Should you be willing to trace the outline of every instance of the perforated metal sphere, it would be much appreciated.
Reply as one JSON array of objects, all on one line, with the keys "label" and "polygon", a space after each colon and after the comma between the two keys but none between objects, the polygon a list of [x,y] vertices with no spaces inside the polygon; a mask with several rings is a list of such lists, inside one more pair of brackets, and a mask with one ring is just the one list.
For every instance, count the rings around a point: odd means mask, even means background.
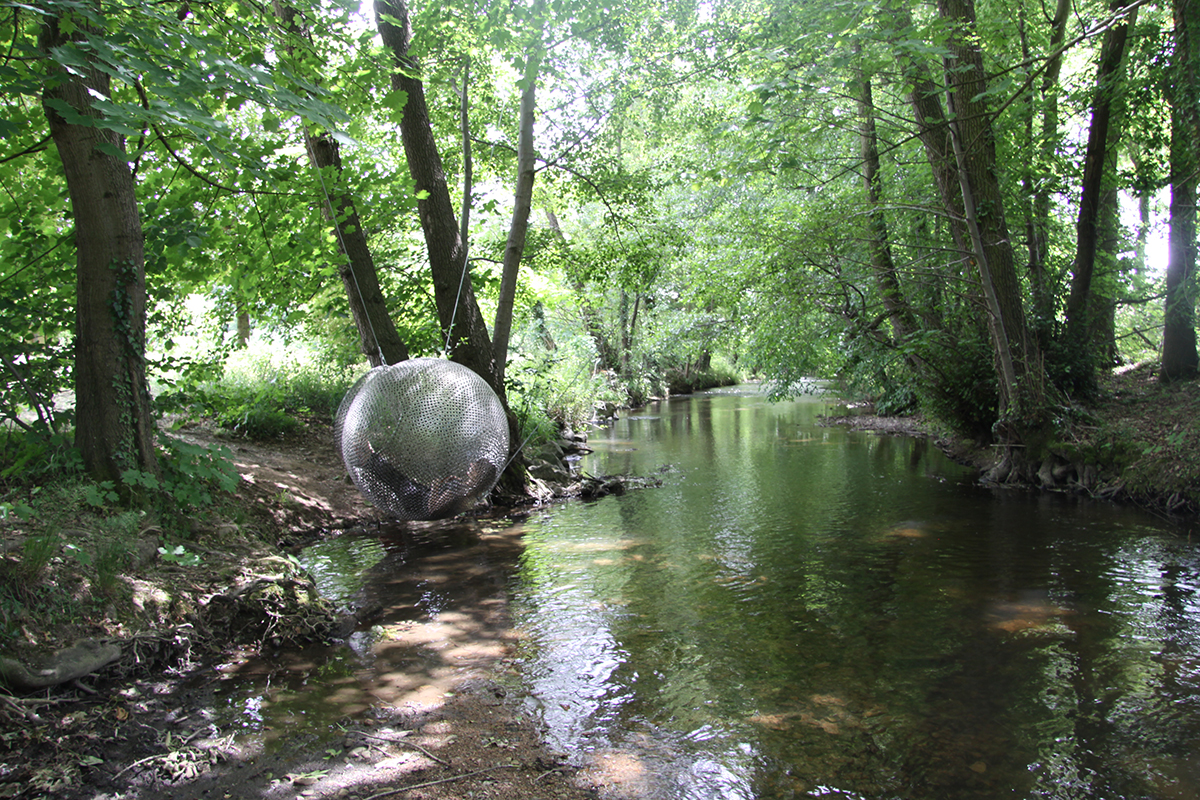
[{"label": "perforated metal sphere", "polygon": [[335,421],[335,440],[344,464],[356,486],[375,505],[406,521],[443,519],[467,511],[492,490],[506,462],[509,445],[507,421],[503,406],[487,382],[467,367],[441,359],[419,358],[369,370],[344,396]]}]

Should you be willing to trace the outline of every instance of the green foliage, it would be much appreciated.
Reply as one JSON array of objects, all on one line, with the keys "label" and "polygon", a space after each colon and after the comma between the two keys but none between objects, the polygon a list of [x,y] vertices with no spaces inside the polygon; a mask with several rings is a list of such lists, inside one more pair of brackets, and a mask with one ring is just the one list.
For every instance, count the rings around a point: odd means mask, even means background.
[{"label": "green foliage", "polygon": [[522,437],[532,436],[531,442],[535,444],[555,438],[559,427],[578,428],[592,418],[597,402],[614,400],[617,396],[602,374],[595,372],[595,348],[588,337],[546,325],[544,319],[532,321],[513,336],[512,360],[506,372],[508,400],[522,422]]},{"label": "green foliage", "polygon": [[991,434],[991,427],[997,417],[996,375],[993,367],[991,345],[986,339],[974,336],[965,336],[952,342],[941,339],[935,340],[930,353],[935,358],[938,369],[935,379],[923,380],[917,385],[922,407],[931,415],[958,433],[981,440],[987,440]]},{"label": "green foliage", "polygon": [[700,367],[686,367],[682,369],[667,370],[666,379],[668,390],[671,394],[686,394],[716,387],[733,385],[742,382],[745,378],[723,355],[710,358],[708,364]]},{"label": "green foliage", "polygon": [[[413,7],[413,53],[427,87],[432,123],[452,187],[463,170],[459,93],[468,63],[475,178],[471,239],[476,289],[485,310],[492,300],[510,212],[503,191],[513,172],[517,101],[529,55],[551,41],[540,73],[535,220],[524,259],[510,374],[512,404],[531,430],[586,420],[599,399],[635,404],[754,372],[783,395],[804,390],[813,376],[836,378],[886,411],[923,410],[972,435],[987,436],[996,411],[996,378],[980,310],[978,277],[959,252],[917,132],[909,93],[921,67],[941,81],[950,27],[928,8],[912,9],[908,23],[854,6],[770,2],[760,3],[425,4]],[[94,98],[101,116],[87,121],[123,133],[138,186],[150,299],[149,362],[163,410],[212,419],[232,435],[268,439],[288,434],[306,417],[329,418],[362,367],[337,266],[342,259],[324,211],[324,190],[345,190],[355,197],[396,325],[413,354],[436,354],[441,345],[413,188],[394,128],[407,98],[393,90],[370,25],[358,25],[349,4],[295,6],[307,30],[286,33],[266,10],[224,1],[183,9],[146,3],[106,7],[59,0],[33,6],[0,0],[0,29],[11,32],[1,91],[0,238],[0,418],[9,424],[0,443],[0,478],[22,484],[70,475],[78,466],[60,396],[71,389],[74,248],[69,203],[40,97],[47,82],[92,63],[113,79],[112,97]],[[1046,362],[1053,384],[1073,391],[1092,386],[1090,351],[1056,341],[1073,256],[1079,148],[1065,121],[1045,135],[1029,124],[1058,104],[1062,120],[1087,119],[1100,36],[1080,36],[1057,84],[1021,83],[1053,47],[1045,19],[1034,14],[1016,38],[1011,7],[980,4],[977,39],[997,77],[989,84],[1005,208],[1014,242],[1021,239],[1031,190],[1058,196],[1048,229],[1049,307],[1029,315],[1038,334],[1050,340]],[[1118,188],[1151,193],[1166,181],[1169,21],[1160,7],[1140,9]],[[1125,359],[1153,357],[1159,347],[1160,303],[1161,279],[1148,258],[1125,259],[1105,286],[1119,296],[1118,337]],[[859,170],[861,151],[852,90],[862,71],[875,74],[883,211],[868,215]],[[920,330],[895,341],[869,248],[875,219],[884,221],[896,277]],[[87,492],[92,505],[108,507],[187,492],[134,471]],[[344,169],[319,176],[303,168],[301,126],[335,132]],[[54,19],[67,37],[47,54],[38,48],[39,28]],[[252,323],[251,347],[240,353],[232,322],[243,313]],[[1065,40],[1102,9],[1082,6]],[[556,210],[556,225],[538,224],[543,210]]]},{"label": "green foliage", "polygon": [[107,481],[82,483],[79,488],[82,502],[98,512],[107,512],[121,507],[152,508],[163,514],[170,515],[205,509],[214,504],[215,492],[231,493],[236,490],[240,477],[231,460],[232,456],[228,449],[218,445],[195,445],[165,434],[159,434],[161,476],[135,469],[126,469],[121,474],[119,482]]},{"label": "green foliage", "polygon": [[158,398],[160,408],[168,412],[181,412],[194,417],[211,417],[232,435],[261,440],[276,438],[298,430],[300,424],[298,417],[312,416],[331,419],[344,394],[365,369],[364,365],[349,365],[318,342],[303,346],[299,343],[237,352],[230,356],[219,379],[203,376],[197,381],[182,380]]},{"label": "green foliage", "polygon": [[159,438],[169,455],[162,460],[163,470],[162,487],[178,507],[200,509],[210,506],[214,501],[214,491],[230,493],[235,491],[240,480],[240,476],[232,462],[232,455],[227,448],[217,445],[203,446],[191,444],[165,435]]},{"label": "green foliage", "polygon": [[176,545],[172,547],[159,546],[158,550],[159,556],[163,562],[178,564],[182,566],[197,566],[202,563],[202,559],[198,554],[190,552],[182,545]]},{"label": "green foliage", "polygon": [[22,543],[20,560],[16,573],[19,580],[31,583],[38,581],[53,557],[61,551],[62,543],[57,535],[45,533],[40,535],[31,536]]},{"label": "green foliage", "polygon": [[52,432],[40,424],[31,424],[28,430],[10,429],[0,432],[0,473],[0,479],[28,483],[46,480],[52,480],[76,474],[82,467],[82,460],[78,452],[73,446],[69,433]]},{"label": "green foliage", "polygon": [[122,538],[107,538],[101,540],[97,545],[92,562],[95,575],[95,586],[101,595],[114,599],[122,585],[120,574],[127,569],[130,563],[130,552],[128,542]]},{"label": "green foliage", "polygon": [[246,403],[240,403],[227,406],[216,411],[215,420],[221,428],[233,434],[255,440],[263,440],[276,439],[293,432],[301,426],[299,421],[282,410],[266,406],[266,393],[260,393]]}]

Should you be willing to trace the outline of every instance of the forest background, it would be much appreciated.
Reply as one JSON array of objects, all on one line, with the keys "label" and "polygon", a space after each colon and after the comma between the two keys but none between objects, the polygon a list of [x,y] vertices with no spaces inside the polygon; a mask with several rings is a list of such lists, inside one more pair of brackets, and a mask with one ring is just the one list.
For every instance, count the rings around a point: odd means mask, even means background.
[{"label": "forest background", "polygon": [[[1200,7],[1196,3],[940,0],[935,4],[742,0],[642,2],[305,2],[3,2],[0,192],[0,372],[3,376],[0,512],[26,524],[65,508],[133,520],[152,513],[166,544],[187,539],[188,521],[237,485],[221,449],[184,444],[166,429],[203,416],[237,436],[278,438],[310,419],[326,419],[365,368],[419,355],[452,357],[485,377],[509,407],[514,442],[538,442],[591,418],[598,404],[638,405],[653,397],[753,376],[784,397],[825,376],[884,413],[915,413],[994,454],[989,480],[1097,488],[1101,468],[1127,469],[1158,453],[1182,461],[1200,445],[1200,428],[1190,410],[1146,442],[1093,416],[1114,368],[1148,364],[1172,403],[1196,406],[1196,201],[1200,132]],[[1158,488],[1180,510],[1198,503],[1194,466]]]}]

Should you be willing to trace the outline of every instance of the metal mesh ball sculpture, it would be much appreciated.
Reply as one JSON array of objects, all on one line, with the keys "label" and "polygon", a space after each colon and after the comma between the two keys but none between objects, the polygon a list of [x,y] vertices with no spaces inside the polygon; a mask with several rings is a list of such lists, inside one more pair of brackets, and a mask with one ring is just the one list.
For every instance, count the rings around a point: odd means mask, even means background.
[{"label": "metal mesh ball sculpture", "polygon": [[486,381],[465,366],[439,359],[419,358],[373,369],[360,378],[342,400],[335,422],[335,439],[339,453],[355,485],[374,505],[404,520],[433,520],[454,516],[471,508],[493,488],[507,460],[509,444],[507,420],[503,406]]}]

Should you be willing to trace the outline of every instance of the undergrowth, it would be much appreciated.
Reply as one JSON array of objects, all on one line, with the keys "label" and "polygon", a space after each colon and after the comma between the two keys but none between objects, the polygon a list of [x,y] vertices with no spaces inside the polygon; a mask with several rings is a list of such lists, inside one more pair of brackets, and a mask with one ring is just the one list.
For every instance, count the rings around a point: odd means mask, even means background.
[{"label": "undergrowth", "polygon": [[226,434],[262,441],[277,438],[298,430],[305,418],[331,419],[345,393],[365,369],[365,365],[346,365],[339,362],[323,360],[320,352],[281,348],[275,350],[263,349],[239,351],[229,358],[218,376],[179,381],[170,389],[157,397],[158,409],[185,419],[212,418]]}]

